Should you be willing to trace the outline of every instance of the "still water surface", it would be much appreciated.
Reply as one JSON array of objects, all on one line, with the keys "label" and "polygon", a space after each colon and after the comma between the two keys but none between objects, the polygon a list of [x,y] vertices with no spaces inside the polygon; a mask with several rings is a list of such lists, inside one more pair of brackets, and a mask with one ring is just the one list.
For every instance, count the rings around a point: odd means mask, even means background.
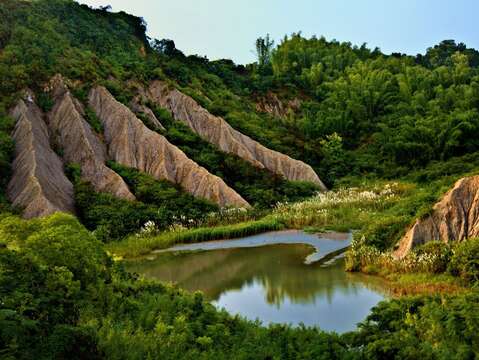
[{"label": "still water surface", "polygon": [[371,308],[386,297],[387,290],[382,282],[376,278],[358,274],[352,274],[344,272],[344,259],[339,257],[323,262],[324,256],[349,246],[350,234],[332,234],[319,236],[298,231],[285,231],[258,235],[236,240],[218,241],[196,244],[183,245],[156,253],[151,259],[128,264],[128,270],[142,274],[146,277],[176,283],[179,287],[191,291],[199,290],[218,307],[253,320],[258,319],[265,323],[287,323],[295,325],[302,323],[311,326],[318,326],[327,331],[343,332],[355,329],[357,323],[365,319]]}]

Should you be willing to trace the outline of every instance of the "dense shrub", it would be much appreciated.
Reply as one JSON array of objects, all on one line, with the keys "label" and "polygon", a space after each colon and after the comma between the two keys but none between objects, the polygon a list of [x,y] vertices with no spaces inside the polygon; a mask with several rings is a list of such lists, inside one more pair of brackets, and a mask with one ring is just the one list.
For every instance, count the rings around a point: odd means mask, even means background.
[{"label": "dense shrub", "polygon": [[137,232],[144,227],[146,223],[151,223],[155,231],[165,230],[171,226],[178,224],[187,227],[197,226],[203,222],[210,212],[217,210],[216,206],[205,200],[195,198],[167,181],[159,181],[136,170],[127,168],[114,163],[109,164],[123,177],[136,197],[138,201],[130,201],[118,198],[108,193],[96,193],[90,184],[82,181],[80,176],[81,172],[78,166],[74,164],[69,166],[68,172],[75,185],[75,202],[79,217],[84,225],[91,230],[95,230],[96,236],[104,242],[119,239],[129,234]]},{"label": "dense shrub", "polygon": [[458,276],[468,284],[475,284],[479,283],[479,238],[474,238],[463,241],[453,248],[453,254],[448,269],[451,274]]},{"label": "dense shrub", "polygon": [[[126,182],[138,200],[146,204],[163,208],[169,221],[169,226],[174,222],[170,219],[177,219],[176,221],[187,227],[189,220],[193,220],[193,224],[197,224],[201,223],[209,213],[218,210],[218,206],[204,199],[196,198],[183,190],[177,185],[175,185],[165,180],[157,180],[146,174],[142,173],[135,169],[125,167],[113,162],[109,162],[110,167],[118,173]],[[159,227],[164,229],[164,225],[160,227],[161,221]],[[181,218],[186,219],[182,222]]]},{"label": "dense shrub", "polygon": [[[105,242],[119,239],[131,233],[138,231],[145,223],[151,220],[156,221],[162,219],[163,214],[158,212],[159,209],[153,206],[148,206],[140,202],[123,200],[106,193],[96,193],[90,184],[79,182],[75,184],[75,201],[77,209],[77,214],[84,225],[90,230],[95,230],[96,237]],[[166,226],[165,223],[160,225]]]},{"label": "dense shrub", "polygon": [[7,201],[5,197],[5,191],[11,175],[11,162],[13,157],[14,147],[14,143],[10,135],[13,127],[13,120],[8,117],[4,117],[0,115],[0,211],[8,209],[8,205]]},{"label": "dense shrub", "polygon": [[351,340],[354,347],[360,348],[361,358],[370,359],[415,359],[419,358],[432,359],[473,359],[479,350],[479,339],[477,333],[479,306],[479,294],[478,291],[454,296],[424,296],[411,298],[397,299],[381,303],[373,309],[367,320],[360,325],[360,330],[351,336]]},{"label": "dense shrub", "polygon": [[0,221],[0,231],[5,234],[14,222],[17,236],[7,241],[7,247],[0,248],[0,338],[0,353],[3,358],[10,359],[93,358],[101,358],[97,348],[95,331],[85,324],[80,324],[80,312],[91,296],[92,288],[109,279],[109,268],[111,263],[100,244],[76,219],[69,215],[56,214],[48,218],[30,222],[14,218],[6,218]]}]

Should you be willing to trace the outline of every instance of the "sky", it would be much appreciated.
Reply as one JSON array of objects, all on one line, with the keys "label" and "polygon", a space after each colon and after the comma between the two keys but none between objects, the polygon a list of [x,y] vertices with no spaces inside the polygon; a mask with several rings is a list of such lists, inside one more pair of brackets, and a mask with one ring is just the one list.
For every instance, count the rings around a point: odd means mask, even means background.
[{"label": "sky", "polygon": [[359,45],[366,42],[370,48],[379,47],[384,53],[399,52],[410,54],[424,53],[427,48],[436,44],[445,39],[454,39],[471,47],[479,48],[479,27],[475,26],[479,12],[479,1],[475,0],[77,0],[94,7],[110,5],[114,11],[124,11],[144,18],[148,24],[148,36],[159,39],[168,38],[174,40],[177,48],[181,50],[187,55],[195,54],[207,57],[212,60],[223,58],[233,59],[237,63],[243,64],[255,61],[254,44],[256,39],[269,33],[278,44],[285,35],[300,31],[306,36],[324,36],[329,40],[347,41]]}]

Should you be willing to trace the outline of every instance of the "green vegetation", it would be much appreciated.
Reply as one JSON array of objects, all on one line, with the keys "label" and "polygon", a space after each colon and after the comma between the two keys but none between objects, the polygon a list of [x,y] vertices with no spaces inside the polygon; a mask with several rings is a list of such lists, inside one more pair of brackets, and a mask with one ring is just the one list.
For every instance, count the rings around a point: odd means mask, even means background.
[{"label": "green vegetation", "polygon": [[100,120],[98,118],[93,110],[88,106],[87,106],[84,113],[85,115],[85,119],[96,133],[101,134],[103,134],[103,127]]},{"label": "green vegetation", "polygon": [[[380,50],[318,38],[305,39],[298,33],[284,39],[276,48],[269,37],[257,40],[258,63],[240,67],[229,60],[212,61],[196,56],[186,56],[169,40],[148,40],[143,19],[123,13],[111,13],[107,8],[93,9],[70,0],[3,0],[0,4],[0,240],[0,357],[8,359],[95,358],[154,358],[369,359],[382,358],[469,359],[479,353],[478,239],[451,246],[433,243],[417,249],[401,262],[391,259],[390,251],[412,221],[429,213],[433,204],[459,177],[476,173],[479,166],[479,141],[474,135],[479,129],[479,52],[447,39],[415,57],[400,54],[384,55]],[[4,193],[9,180],[14,145],[10,135],[14,124],[7,114],[26,86],[35,91],[40,106],[48,112],[53,102],[43,91],[44,83],[58,72],[72,80],[74,95],[84,103],[91,85],[104,84],[120,102],[128,104],[133,95],[128,86],[129,79],[146,84],[153,79],[164,79],[188,94],[215,115],[224,117],[233,127],[270,148],[309,163],[335,192],[313,196],[317,189],[309,184],[289,182],[257,169],[235,156],[224,154],[158,108],[152,108],[166,128],[164,135],[195,161],[223,179],[256,207],[248,211],[219,210],[213,205],[183,193],[177,187],[112,163],[108,164],[125,179],[138,200],[130,203],[105,193],[95,193],[89,184],[81,182],[77,165],[69,168],[74,187],[79,220],[59,213],[48,218],[25,221],[13,215]],[[383,275],[407,292],[447,290],[455,294],[408,297],[380,303],[356,332],[339,336],[303,327],[263,326],[218,311],[199,294],[189,294],[170,286],[145,281],[127,273],[105,250],[128,258],[177,243],[243,236],[284,227],[347,230],[358,230],[347,259],[349,269]],[[263,113],[257,105],[274,95],[286,108],[292,100],[300,106],[288,108],[286,117]],[[101,124],[88,107],[85,116],[95,131],[101,133]]]},{"label": "green vegetation", "polygon": [[5,190],[6,190],[11,173],[11,164],[13,156],[14,148],[14,144],[12,138],[10,137],[10,133],[13,129],[13,122],[11,118],[4,116],[0,116],[0,190],[0,212],[10,209],[5,195]]},{"label": "green vegetation", "polygon": [[477,315],[479,300],[477,292],[460,295],[443,297],[439,296],[407,298],[380,303],[364,323],[360,325],[360,331],[350,337],[354,345],[366,344],[362,349],[363,357],[367,359],[393,358],[402,359],[422,358],[439,359],[461,359],[474,358],[479,350],[477,332]]},{"label": "green vegetation", "polygon": [[350,166],[350,172],[363,171],[374,172],[380,175],[395,176],[406,174],[411,168],[422,167],[433,160],[443,160],[477,151],[477,143],[468,135],[479,125],[476,99],[478,75],[477,68],[478,52],[448,40],[428,51],[425,56],[416,58],[398,55],[384,56],[377,49],[372,52],[365,47],[354,47],[347,43],[328,42],[323,38],[304,39],[300,34],[293,34],[290,38],[286,38],[273,53],[272,66],[275,77],[302,87],[306,91],[311,94],[312,101],[304,103],[300,127],[306,138],[313,140],[337,133],[345,140],[346,149],[354,152]]},{"label": "green vegetation", "polygon": [[326,230],[347,231],[351,229],[359,230],[375,221],[379,221],[379,217],[384,218],[394,211],[395,206],[400,202],[403,197],[410,196],[414,192],[413,185],[405,183],[379,183],[375,182],[358,187],[341,188],[337,190],[319,194],[303,202],[278,204],[272,214],[291,228],[302,228],[307,227],[322,228]]},{"label": "green vegetation", "polygon": [[479,239],[471,239],[456,246],[452,245],[452,256],[450,256],[450,262],[447,268],[450,273],[456,276],[459,276],[464,283],[477,285],[479,282]]},{"label": "green vegetation", "polygon": [[264,327],[221,312],[205,301],[200,293],[189,294],[170,286],[139,280],[123,271],[104,251],[100,242],[71,216],[58,214],[45,219],[26,221],[13,217],[4,217],[0,222],[0,234],[8,234],[5,247],[0,248],[0,295],[2,299],[0,311],[0,354],[7,359],[48,359],[53,358],[88,359],[139,359],[157,355],[167,359],[188,358],[233,358],[237,359],[260,358],[295,358],[299,359],[320,358],[336,359],[399,358],[421,356],[440,359],[471,358],[479,349],[477,334],[478,293],[470,292],[456,296],[417,297],[384,302],[374,309],[358,331],[340,336],[302,327],[296,328],[280,325]]},{"label": "green vegetation", "polygon": [[143,51],[149,47],[144,33],[145,25],[141,19],[123,13],[113,14],[103,10],[94,10],[69,0],[27,1],[7,0],[2,2],[0,12],[3,20],[0,32],[1,43],[0,66],[2,105],[7,105],[13,100],[12,95],[27,86],[37,88],[45,81],[58,72],[69,78],[90,81],[105,79],[110,75],[118,78],[131,73],[142,74],[145,67]]},{"label": "green vegetation", "polygon": [[197,226],[203,222],[209,212],[216,210],[216,206],[204,200],[198,199],[182,191],[167,181],[158,181],[133,169],[126,168],[114,163],[109,165],[124,178],[138,201],[130,201],[117,198],[107,193],[98,193],[94,191],[91,185],[81,180],[79,167],[75,165],[70,165],[69,174],[75,185],[75,200],[79,218],[89,230],[95,231],[96,236],[104,242],[108,242],[112,240],[117,240],[141,229],[150,221],[155,231],[165,230],[171,226],[178,225],[189,227]]},{"label": "green vegetation", "polygon": [[42,359],[74,356],[76,358],[99,358],[96,348],[96,337],[91,326],[85,323],[80,325],[80,308],[101,288],[101,284],[107,282],[111,275],[107,269],[113,265],[104,252],[99,241],[71,216],[56,215],[47,219],[28,222],[13,218],[2,218],[0,229],[7,246],[0,249],[0,295],[2,300],[0,310],[0,353],[2,358],[9,359],[19,358],[28,359],[38,358]]}]

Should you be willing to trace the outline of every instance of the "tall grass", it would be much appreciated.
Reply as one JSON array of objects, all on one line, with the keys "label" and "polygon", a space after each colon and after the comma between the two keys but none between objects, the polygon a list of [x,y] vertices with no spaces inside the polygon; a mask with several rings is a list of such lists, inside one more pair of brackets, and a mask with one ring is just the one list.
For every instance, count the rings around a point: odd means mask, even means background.
[{"label": "tall grass", "polygon": [[389,251],[380,252],[375,246],[366,245],[364,237],[360,239],[354,239],[346,257],[346,271],[359,271],[367,274],[378,275],[388,281],[390,287],[395,295],[407,295],[423,293],[454,292],[463,291],[476,282],[462,275],[469,272],[479,280],[479,271],[472,266],[466,266],[466,270],[462,274],[458,273],[457,267],[453,264],[457,261],[470,264],[470,258],[477,258],[477,250],[465,261],[465,256],[459,252],[463,249],[476,241],[476,247],[479,248],[479,241],[472,239],[467,242],[446,244],[442,242],[429,242],[416,248],[401,259],[394,258]]},{"label": "tall grass", "polygon": [[407,184],[391,183],[380,183],[361,188],[356,187],[347,189],[343,188],[338,190],[325,193],[321,193],[310,199],[302,202],[290,204],[286,203],[279,203],[271,214],[290,228],[303,228],[307,226],[312,226],[331,230],[346,231],[353,229],[361,229],[366,224],[370,222],[376,216],[397,203],[398,199],[411,189],[411,185]]},{"label": "tall grass", "polygon": [[155,236],[149,236],[145,237],[136,235],[131,236],[119,242],[107,244],[107,250],[119,257],[136,257],[145,255],[154,250],[167,248],[179,243],[186,243],[201,242],[213,240],[237,238],[256,234],[269,231],[281,230],[285,225],[273,217],[269,216],[261,220],[240,223],[215,227],[208,227],[192,229],[184,229],[168,231]]}]

